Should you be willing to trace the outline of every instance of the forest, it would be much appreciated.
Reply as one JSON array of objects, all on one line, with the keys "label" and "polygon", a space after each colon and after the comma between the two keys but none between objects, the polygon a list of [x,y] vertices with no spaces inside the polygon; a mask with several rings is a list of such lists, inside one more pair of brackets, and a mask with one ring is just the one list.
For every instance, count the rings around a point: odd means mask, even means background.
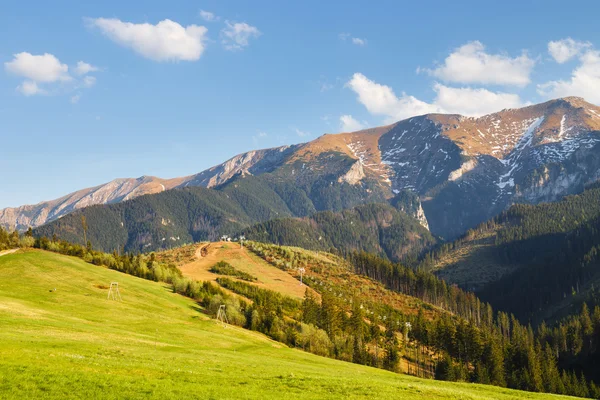
[{"label": "forest", "polygon": [[416,260],[421,253],[437,243],[436,238],[416,219],[404,211],[406,203],[397,201],[394,206],[386,204],[366,204],[339,212],[323,211],[304,218],[293,218],[275,219],[252,226],[242,231],[245,236],[255,241],[302,247],[307,249],[320,250],[334,249],[345,254],[363,250],[396,261]]},{"label": "forest", "polygon": [[440,259],[463,251],[473,244],[486,246],[487,251],[485,258],[478,261],[482,264],[495,264],[511,266],[514,270],[497,280],[489,282],[477,291],[478,296],[494,305],[498,309],[513,313],[523,322],[531,322],[537,325],[544,320],[560,318],[579,311],[585,301],[591,309],[600,303],[598,288],[600,275],[600,262],[598,255],[600,248],[600,187],[594,184],[579,194],[566,197],[558,202],[535,205],[517,204],[493,219],[469,231],[461,238],[454,242],[441,244],[432,251],[424,255],[418,269],[433,270]]}]

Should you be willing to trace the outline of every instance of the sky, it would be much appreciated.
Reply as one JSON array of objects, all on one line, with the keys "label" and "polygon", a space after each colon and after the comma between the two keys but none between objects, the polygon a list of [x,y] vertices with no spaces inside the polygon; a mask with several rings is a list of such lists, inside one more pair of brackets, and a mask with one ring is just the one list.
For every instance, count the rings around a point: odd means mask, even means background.
[{"label": "sky", "polygon": [[167,178],[197,173],[244,151],[310,141],[321,135],[376,126],[430,112],[446,112],[475,116],[570,95],[579,96],[600,105],[600,3],[596,1],[504,1],[500,3],[473,1],[297,1],[95,1],[2,1],[0,8],[0,117],[0,208],[37,203],[118,178],[152,175]]}]

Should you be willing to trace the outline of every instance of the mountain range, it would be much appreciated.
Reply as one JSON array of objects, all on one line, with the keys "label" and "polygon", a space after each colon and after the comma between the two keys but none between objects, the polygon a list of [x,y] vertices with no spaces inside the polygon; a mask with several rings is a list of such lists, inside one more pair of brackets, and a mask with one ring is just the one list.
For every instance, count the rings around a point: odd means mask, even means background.
[{"label": "mountain range", "polygon": [[[508,109],[478,118],[455,115],[432,114],[414,117],[390,125],[348,133],[326,134],[308,143],[245,153],[198,174],[174,179],[143,177],[136,179],[120,179],[95,187],[78,191],[55,200],[34,205],[0,210],[0,226],[22,230],[47,224],[77,210],[96,204],[114,204],[149,194],[195,186],[217,189],[235,180],[250,176],[263,177],[263,181],[286,199],[283,216],[305,217],[315,212],[329,210],[338,211],[361,204],[390,200],[406,189],[416,193],[421,200],[425,218],[432,234],[449,241],[506,209],[513,203],[536,203],[558,200],[564,196],[582,191],[585,185],[600,178],[600,158],[597,146],[600,142],[600,108],[576,97],[568,97],[518,109]],[[353,193],[349,197],[339,193]]]}]

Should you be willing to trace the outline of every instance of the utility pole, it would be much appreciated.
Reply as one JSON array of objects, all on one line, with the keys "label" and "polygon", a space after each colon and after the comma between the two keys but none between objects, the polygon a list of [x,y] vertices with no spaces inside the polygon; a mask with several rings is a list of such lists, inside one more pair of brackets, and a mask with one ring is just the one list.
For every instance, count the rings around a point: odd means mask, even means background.
[{"label": "utility pole", "polygon": [[305,272],[305,268],[303,267],[299,267],[298,270],[300,274],[300,285],[303,285],[303,275]]}]

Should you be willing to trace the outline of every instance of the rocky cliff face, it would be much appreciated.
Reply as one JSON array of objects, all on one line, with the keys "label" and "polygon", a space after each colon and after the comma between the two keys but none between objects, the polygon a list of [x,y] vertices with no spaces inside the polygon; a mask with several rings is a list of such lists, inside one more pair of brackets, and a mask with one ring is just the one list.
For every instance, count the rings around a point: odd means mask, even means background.
[{"label": "rocky cliff face", "polygon": [[269,175],[280,184],[285,181],[290,185],[282,195],[291,195],[295,186],[301,185],[317,199],[317,209],[339,209],[343,204],[330,204],[329,193],[352,193],[353,203],[378,201],[383,197],[391,198],[407,190],[414,192],[422,200],[422,221],[428,225],[432,233],[450,239],[505,209],[514,202],[534,203],[557,200],[567,194],[578,192],[588,183],[600,178],[600,108],[574,96],[518,109],[510,109],[478,118],[437,114],[414,117],[391,125],[350,133],[328,134],[306,144],[244,153],[222,164],[193,176],[167,180],[149,177],[114,181],[98,187],[80,191],[50,202],[0,211],[0,225],[21,228],[43,224],[84,206],[122,201],[141,195],[186,186],[214,187],[224,184],[240,174]]}]

